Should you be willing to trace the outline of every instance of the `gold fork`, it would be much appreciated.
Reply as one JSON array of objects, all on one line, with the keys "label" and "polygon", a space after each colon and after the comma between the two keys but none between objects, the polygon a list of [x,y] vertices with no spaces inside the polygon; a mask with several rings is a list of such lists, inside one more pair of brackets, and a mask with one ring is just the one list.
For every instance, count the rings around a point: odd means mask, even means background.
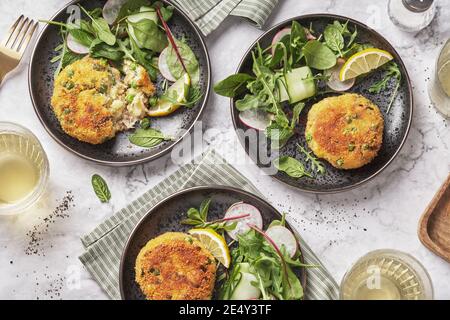
[{"label": "gold fork", "polygon": [[6,36],[0,44],[0,85],[7,74],[18,66],[23,55],[32,37],[38,26],[38,22],[35,23],[34,21],[21,15],[12,26]]}]

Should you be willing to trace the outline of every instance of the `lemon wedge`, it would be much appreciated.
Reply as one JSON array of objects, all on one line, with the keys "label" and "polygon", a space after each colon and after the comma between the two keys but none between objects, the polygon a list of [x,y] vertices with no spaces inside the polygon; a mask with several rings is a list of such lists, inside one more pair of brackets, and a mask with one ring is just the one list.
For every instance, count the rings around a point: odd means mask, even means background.
[{"label": "lemon wedge", "polygon": [[202,243],[205,247],[224,267],[229,268],[231,262],[231,258],[229,249],[224,238],[213,230],[211,229],[194,229],[189,231],[189,235],[190,234]]},{"label": "lemon wedge", "polygon": [[342,68],[340,72],[340,81],[346,81],[355,78],[359,76],[370,72],[380,67],[385,64],[394,59],[394,58],[389,52],[382,50],[374,48],[370,48],[355,54],[349,58]]},{"label": "lemon wedge", "polygon": [[148,113],[149,117],[161,117],[166,116],[174,112],[180,108],[183,103],[186,103],[188,96],[191,83],[191,79],[188,74],[184,74],[184,76],[177,80],[167,91],[167,96],[170,97],[170,100],[163,97],[159,99],[155,106],[150,107]]}]

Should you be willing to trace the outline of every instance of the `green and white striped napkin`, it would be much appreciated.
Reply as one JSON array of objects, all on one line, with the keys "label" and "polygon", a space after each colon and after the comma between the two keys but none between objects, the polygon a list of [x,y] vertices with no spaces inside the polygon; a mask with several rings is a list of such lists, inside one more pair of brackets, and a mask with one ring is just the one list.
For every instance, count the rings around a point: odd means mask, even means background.
[{"label": "green and white striped napkin", "polygon": [[[112,299],[120,299],[119,282],[119,268],[122,251],[129,236],[135,226],[146,213],[158,203],[172,194],[184,189],[197,186],[214,185],[234,186],[263,197],[261,193],[242,175],[213,150],[209,150],[204,155],[181,168],[127,206],[102,223],[94,230],[81,239],[86,251],[80,256],[80,260],[93,277]],[[332,277],[302,238],[298,235],[306,264],[321,266],[320,267],[307,269],[307,284],[305,292],[305,298],[311,300],[333,300],[338,298],[338,286]]]},{"label": "green and white striped napkin", "polygon": [[261,28],[274,8],[277,4],[279,0],[172,0],[172,2],[182,9],[197,25],[205,36],[209,34],[219,26],[229,15],[241,17],[248,19],[254,23],[257,27]]}]

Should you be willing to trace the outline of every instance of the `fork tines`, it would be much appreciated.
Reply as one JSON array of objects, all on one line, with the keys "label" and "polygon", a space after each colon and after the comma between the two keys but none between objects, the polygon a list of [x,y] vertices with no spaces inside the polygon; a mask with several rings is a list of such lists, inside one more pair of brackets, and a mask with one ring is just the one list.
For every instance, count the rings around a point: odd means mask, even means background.
[{"label": "fork tines", "polygon": [[34,20],[28,18],[21,15],[15,22],[10,29],[8,33],[0,45],[17,52],[22,55],[31,39],[31,38],[38,26],[38,22],[34,22]]}]

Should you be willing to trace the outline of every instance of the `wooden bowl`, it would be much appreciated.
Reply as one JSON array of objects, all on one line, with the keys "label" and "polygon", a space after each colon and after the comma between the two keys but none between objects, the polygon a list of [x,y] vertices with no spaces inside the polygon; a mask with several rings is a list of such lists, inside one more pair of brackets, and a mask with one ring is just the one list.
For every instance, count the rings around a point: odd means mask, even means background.
[{"label": "wooden bowl", "polygon": [[425,246],[433,252],[447,261],[450,262],[450,174],[447,179],[428,207],[419,224],[419,238]]}]

